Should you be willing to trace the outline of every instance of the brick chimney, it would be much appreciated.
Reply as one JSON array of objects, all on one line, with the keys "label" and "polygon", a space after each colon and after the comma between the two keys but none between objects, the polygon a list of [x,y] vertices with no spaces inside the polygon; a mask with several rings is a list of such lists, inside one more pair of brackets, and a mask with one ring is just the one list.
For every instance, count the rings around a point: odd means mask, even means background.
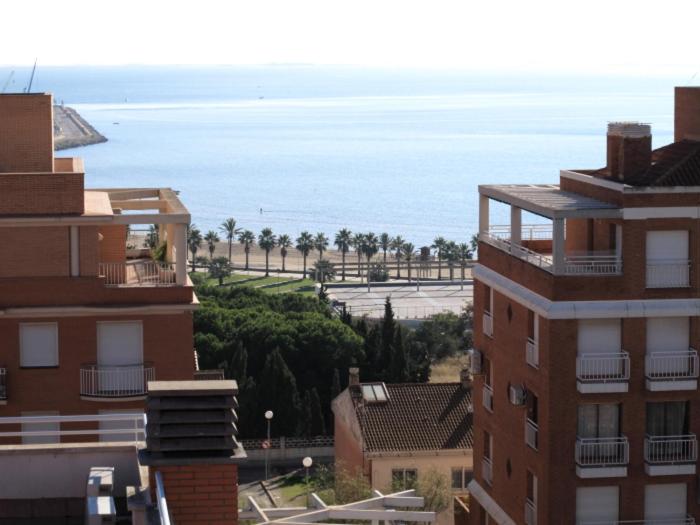
[{"label": "brick chimney", "polygon": [[468,368],[464,368],[460,370],[460,383],[462,388],[466,390],[467,390],[471,388],[471,378],[470,373]]},{"label": "brick chimney", "polygon": [[700,87],[675,87],[674,139],[677,142],[683,140],[691,140],[700,141]]},{"label": "brick chimney", "polygon": [[348,386],[356,386],[360,384],[360,369],[357,367],[350,367],[349,370],[349,377]]},{"label": "brick chimney", "polygon": [[623,182],[627,178],[644,173],[651,165],[651,127],[647,124],[632,122],[613,122],[608,124],[607,141],[607,166],[610,177]]},{"label": "brick chimney", "polygon": [[0,94],[0,173],[54,172],[53,142],[53,111],[52,96],[48,94]]},{"label": "brick chimney", "polygon": [[140,464],[149,466],[149,476],[152,498],[156,502],[156,472],[160,475],[171,519],[176,524],[221,525],[238,525],[238,483],[237,466],[247,455],[235,438],[236,430],[237,386],[235,381],[211,380],[193,381],[156,381],[148,383],[146,448],[138,453]]}]

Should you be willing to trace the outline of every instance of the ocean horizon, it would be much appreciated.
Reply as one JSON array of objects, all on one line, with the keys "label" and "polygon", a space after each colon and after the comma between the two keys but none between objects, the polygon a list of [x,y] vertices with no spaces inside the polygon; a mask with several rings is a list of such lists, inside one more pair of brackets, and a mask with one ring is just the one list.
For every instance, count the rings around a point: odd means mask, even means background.
[{"label": "ocean horizon", "polygon": [[[171,187],[177,190],[200,230],[216,229],[225,218],[235,216],[239,226],[257,233],[265,227],[294,236],[303,230],[333,235],[344,226],[356,232],[389,232],[422,247],[438,236],[464,243],[478,230],[478,184],[558,182],[560,169],[595,168],[605,165],[605,134],[608,121],[631,120],[651,123],[654,148],[672,141],[673,87],[688,80],[679,78],[513,75],[434,70],[387,70],[337,66],[105,67],[38,67],[32,91],[53,92],[55,102],[69,104],[109,140],[103,144],[60,151],[57,156],[80,156],[86,161],[86,187]],[[507,222],[507,209],[495,206],[493,222]],[[16,70],[14,89],[20,91],[27,70]],[[0,68],[2,83],[13,68]]]}]

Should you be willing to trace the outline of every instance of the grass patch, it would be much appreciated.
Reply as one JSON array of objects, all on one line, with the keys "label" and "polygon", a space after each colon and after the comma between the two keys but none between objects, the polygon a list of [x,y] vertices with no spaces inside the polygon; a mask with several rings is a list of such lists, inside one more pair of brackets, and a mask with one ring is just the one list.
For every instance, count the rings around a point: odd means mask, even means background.
[{"label": "grass patch", "polygon": [[431,366],[430,383],[458,382],[460,370],[467,367],[468,357],[466,353],[462,353],[433,362]]}]

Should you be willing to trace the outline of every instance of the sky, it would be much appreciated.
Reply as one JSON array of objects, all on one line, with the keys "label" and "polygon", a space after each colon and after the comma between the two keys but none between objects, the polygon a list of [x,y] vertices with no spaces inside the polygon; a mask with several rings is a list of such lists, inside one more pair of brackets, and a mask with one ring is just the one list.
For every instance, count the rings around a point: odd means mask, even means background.
[{"label": "sky", "polygon": [[4,1],[1,9],[0,66],[30,66],[36,57],[42,65],[200,64],[254,64],[287,63],[355,65],[382,67],[426,67],[497,71],[529,71],[655,74],[687,74],[689,79],[700,71],[697,31],[700,8],[700,0],[271,0],[61,0]]}]

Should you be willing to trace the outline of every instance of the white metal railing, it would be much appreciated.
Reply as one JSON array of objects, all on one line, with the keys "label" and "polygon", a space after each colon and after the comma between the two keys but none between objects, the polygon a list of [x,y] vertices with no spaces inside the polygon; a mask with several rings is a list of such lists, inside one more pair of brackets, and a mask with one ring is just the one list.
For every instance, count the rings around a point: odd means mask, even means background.
[{"label": "white metal railing", "polygon": [[482,401],[483,405],[489,412],[493,412],[493,390],[491,386],[485,384],[483,387],[483,392]]},{"label": "white metal railing", "polygon": [[176,284],[176,273],[173,264],[149,260],[150,261],[118,262],[105,262],[99,263],[99,276],[105,278],[105,284],[109,286],[130,285],[136,286],[141,285],[172,285]]},{"label": "white metal railing", "polygon": [[0,368],[0,400],[7,400],[7,372],[6,368]]},{"label": "white metal railing", "polygon": [[483,323],[482,327],[484,335],[491,337],[493,336],[493,318],[492,314],[488,312],[483,312]]},{"label": "white metal railing", "polygon": [[698,378],[698,352],[692,348],[687,351],[675,352],[652,352],[648,354],[645,359],[645,369],[646,377],[652,380],[668,381],[692,379]]},{"label": "white metal railing", "polygon": [[652,464],[674,464],[693,463],[697,461],[698,450],[696,434],[689,434],[687,435],[665,436],[657,436],[647,435],[645,439],[645,462]]},{"label": "white metal railing", "polygon": [[[438,305],[396,306],[392,306],[393,311],[396,319],[426,319],[439,314],[453,313],[458,315],[462,312],[463,308],[461,304],[436,306]],[[354,316],[360,316],[367,315],[372,316],[384,314],[384,305],[346,305],[347,312]]]},{"label": "white metal railing", "polygon": [[564,271],[566,275],[609,275],[620,274],[622,271],[622,260],[615,255],[582,255],[580,256],[566,256]]},{"label": "white metal railing", "polygon": [[577,522],[577,525],[696,525],[696,522],[694,518],[690,516],[683,517],[657,518],[638,520],[613,520],[591,521],[583,521]]},{"label": "white metal railing", "polygon": [[646,288],[682,288],[689,287],[690,283],[690,260],[668,259],[670,260],[657,260],[647,262],[646,277]]},{"label": "white metal railing", "polygon": [[82,365],[80,372],[80,392],[81,396],[98,397],[119,397],[142,396],[147,393],[147,382],[155,380],[155,370],[153,366],[143,364],[124,366],[103,366],[92,364]]},{"label": "white metal railing", "polygon": [[525,525],[537,525],[537,510],[536,505],[530,498],[526,498],[524,518],[525,518]]},{"label": "white metal railing", "polygon": [[527,364],[535,368],[539,368],[539,355],[538,342],[537,342],[530,338],[527,339],[526,346],[526,360]]},{"label": "white metal railing", "polygon": [[479,239],[497,248],[512,254],[517,257],[525,260],[534,265],[551,272],[553,269],[553,264],[552,257],[545,254],[542,254],[518,244],[513,244],[510,240],[510,234],[505,238],[500,236],[498,232],[493,233],[489,232],[482,232]]},{"label": "white metal railing", "polygon": [[[551,240],[553,237],[553,228],[552,224],[529,224],[521,226],[521,239],[526,241],[533,240]],[[489,228],[488,233],[495,237],[506,240],[510,240],[511,236],[511,229],[510,225],[490,225]]]},{"label": "white metal railing", "polygon": [[484,480],[487,484],[492,485],[493,480],[492,473],[492,462],[490,458],[484,457],[482,459],[482,476]]},{"label": "white metal railing", "polygon": [[155,474],[157,507],[159,516],[160,525],[171,525],[170,514],[168,508],[164,486],[161,472],[157,470]]},{"label": "white metal railing", "polygon": [[619,382],[628,381],[630,376],[630,363],[629,354],[624,351],[617,353],[588,353],[580,355],[577,359],[576,364],[577,379],[582,382],[589,383],[598,383]]},{"label": "white metal railing", "polygon": [[528,418],[526,418],[525,423],[525,440],[526,444],[535,450],[539,449],[538,448],[538,426],[535,422]]},{"label": "white metal railing", "polygon": [[577,465],[585,467],[602,467],[626,465],[629,461],[629,444],[626,436],[621,436],[617,437],[593,438],[577,438],[575,450],[575,458]]},{"label": "white metal railing", "polygon": [[[32,424],[57,424],[57,429],[22,430],[16,431],[0,431],[0,438],[23,437],[55,437],[82,436],[113,436],[117,435],[122,437],[128,435],[134,438],[123,441],[145,441],[145,413],[124,413],[77,415],[26,416],[0,417],[0,429],[4,425],[27,425],[30,429]],[[103,428],[99,427],[75,429],[62,429],[63,424],[82,424],[79,426],[85,427],[84,423],[106,423],[125,423],[122,428]]]}]

